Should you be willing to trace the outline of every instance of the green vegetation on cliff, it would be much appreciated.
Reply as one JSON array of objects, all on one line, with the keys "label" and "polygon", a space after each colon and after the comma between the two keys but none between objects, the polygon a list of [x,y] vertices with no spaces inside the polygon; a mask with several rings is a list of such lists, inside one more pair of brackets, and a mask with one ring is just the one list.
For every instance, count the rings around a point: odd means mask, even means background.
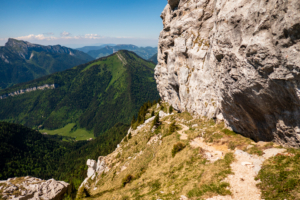
[{"label": "green vegetation on cliff", "polygon": [[141,105],[148,100],[154,100],[159,98],[154,77],[154,69],[155,65],[151,62],[144,60],[132,52],[125,51],[121,51],[116,54],[87,63],[62,72],[57,73],[3,90],[1,91],[0,95],[12,92],[19,90],[47,84],[56,84],[60,87],[50,90],[40,90],[0,100],[0,120],[22,124],[29,127],[36,128],[42,125],[44,129],[51,130],[62,128],[71,123],[75,123],[74,128],[83,128],[89,131],[93,131],[94,135],[97,136],[111,128],[115,124],[119,122],[126,123],[130,123],[133,115],[137,113]]}]

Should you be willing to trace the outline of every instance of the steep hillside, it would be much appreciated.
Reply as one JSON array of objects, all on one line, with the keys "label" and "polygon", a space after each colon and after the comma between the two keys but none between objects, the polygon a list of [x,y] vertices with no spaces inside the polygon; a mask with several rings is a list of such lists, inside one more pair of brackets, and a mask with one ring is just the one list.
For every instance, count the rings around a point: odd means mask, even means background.
[{"label": "steep hillside", "polygon": [[156,64],[158,64],[157,55],[157,53],[150,58],[148,60]]},{"label": "steep hillside", "polygon": [[1,158],[0,169],[0,178],[1,180],[14,177],[18,177],[30,175],[45,179],[55,177],[55,172],[59,166],[59,160],[67,153],[74,151],[88,142],[64,143],[48,138],[36,131],[21,125],[13,124],[4,122],[0,122],[0,154]]},{"label": "steep hillside", "polygon": [[146,121],[134,130],[132,127],[114,152],[106,156],[99,155],[98,160],[87,160],[88,176],[82,184],[78,191],[77,198],[106,200],[113,199],[119,200],[132,199],[167,199],[194,200],[198,199],[217,200],[238,200],[285,199],[290,200],[299,198],[300,177],[297,172],[300,168],[298,160],[300,156],[300,150],[287,149],[270,142],[256,142],[225,128],[224,123],[216,123],[212,120],[185,112],[181,113],[173,112],[169,115],[170,107],[165,102],[160,105],[154,105],[145,112]]},{"label": "steep hillside", "polygon": [[169,0],[167,5],[161,15],[164,27],[160,35],[158,55],[158,64],[155,70],[155,76],[161,98],[174,106],[177,110],[186,111],[211,118],[223,119],[227,125],[237,132],[257,141],[274,141],[287,146],[299,148],[300,144],[299,130],[300,124],[300,95],[299,91],[300,85],[299,71],[300,67],[300,1],[280,1],[272,0],[268,1],[246,0],[237,1],[221,0],[194,1],[180,0]]},{"label": "steep hillside", "polygon": [[48,76],[26,83],[17,85],[8,89],[1,91],[0,96],[23,89],[41,86],[48,84],[55,84],[59,86],[54,89],[40,90],[36,90],[0,100],[0,120],[23,124],[29,127],[40,127],[51,130],[63,127],[74,122],[73,132],[78,128],[84,128],[89,131],[93,131],[95,136],[106,131],[118,122],[129,123],[134,115],[143,103],[149,100],[151,101],[159,98],[154,79],[154,64],[141,58],[134,53],[126,51],[121,51],[108,57],[102,58],[83,65],[80,65],[71,69]]},{"label": "steep hillside", "polygon": [[117,45],[113,46],[107,46],[101,49],[97,50],[92,50],[87,53],[94,58],[99,58],[107,56],[112,54],[120,50],[127,50],[135,52],[138,55],[144,59],[146,59],[146,60],[150,58],[155,54],[157,53],[157,48],[155,47],[138,47],[134,45]]},{"label": "steep hillside", "polygon": [[50,74],[68,69],[80,64],[82,64],[93,60],[93,58],[86,54],[80,51],[60,46],[61,45],[51,46],[45,46],[34,44],[28,42],[16,40],[10,38],[4,47],[0,47],[0,89],[3,89],[19,83],[25,82]]},{"label": "steep hillside", "polygon": [[[85,141],[75,142],[61,142],[58,137],[43,135],[39,132],[23,126],[4,122],[0,122],[0,155],[1,159],[0,166],[0,178],[1,180],[16,177],[32,176],[38,177],[44,179],[48,179],[53,178],[57,180],[63,180],[69,183],[71,187],[69,191],[70,195],[74,195],[76,190],[85,177],[87,168],[85,167],[86,159],[91,158],[96,159],[100,155],[106,155],[112,152],[127,133],[129,126],[124,124],[118,123],[109,130],[102,134],[94,140],[89,142]],[[2,190],[3,183],[0,181],[0,200],[3,191]]]}]

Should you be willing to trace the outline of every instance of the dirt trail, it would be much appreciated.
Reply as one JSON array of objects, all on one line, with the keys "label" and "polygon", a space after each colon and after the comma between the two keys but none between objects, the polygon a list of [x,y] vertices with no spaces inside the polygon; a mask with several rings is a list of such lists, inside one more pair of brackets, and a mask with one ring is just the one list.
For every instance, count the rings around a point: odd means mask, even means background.
[{"label": "dirt trail", "polygon": [[188,135],[184,133],[185,131],[189,130],[189,126],[188,128],[187,126],[183,124],[178,124],[183,127],[183,129],[179,131],[178,130],[178,134],[182,135],[180,136],[180,140],[187,140],[188,139]]},{"label": "dirt trail", "polygon": [[259,182],[259,180],[255,182],[255,178],[260,170],[264,160],[276,155],[278,153],[282,153],[286,151],[285,149],[281,149],[271,148],[273,149],[268,149],[263,152],[266,153],[262,156],[251,155],[243,151],[239,150],[235,150],[235,155],[236,161],[231,164],[231,167],[234,174],[227,177],[224,181],[230,183],[230,191],[232,192],[232,196],[216,196],[212,198],[206,200],[261,200],[261,192],[256,186]]}]

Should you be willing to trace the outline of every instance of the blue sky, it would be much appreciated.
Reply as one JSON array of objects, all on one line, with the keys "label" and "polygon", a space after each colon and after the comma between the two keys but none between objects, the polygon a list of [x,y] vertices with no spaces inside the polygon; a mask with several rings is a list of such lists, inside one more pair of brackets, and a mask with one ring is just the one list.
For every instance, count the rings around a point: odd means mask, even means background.
[{"label": "blue sky", "polygon": [[158,38],[159,34],[162,29],[162,22],[160,15],[167,3],[167,0],[71,0],[0,0],[0,46],[4,45],[8,38],[13,38],[20,39],[44,45],[50,45],[59,44],[75,48],[87,45],[94,45],[110,43],[121,44],[134,44],[140,46],[157,46]]}]

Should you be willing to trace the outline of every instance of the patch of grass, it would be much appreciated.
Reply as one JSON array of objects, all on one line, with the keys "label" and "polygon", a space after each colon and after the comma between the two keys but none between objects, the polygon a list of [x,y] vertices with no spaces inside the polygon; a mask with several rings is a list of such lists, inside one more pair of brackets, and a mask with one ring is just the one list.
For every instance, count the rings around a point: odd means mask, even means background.
[{"label": "patch of grass", "polygon": [[225,196],[225,195],[229,195],[232,193],[227,189],[225,188],[229,187],[229,183],[223,182],[220,183],[214,183],[203,185],[202,184],[201,188],[195,188],[189,191],[187,195],[189,198],[196,197],[200,197],[207,193],[214,193]]},{"label": "patch of grass", "polygon": [[285,199],[289,200],[300,199],[300,150],[289,149],[288,152],[291,153],[287,155],[285,154],[279,154],[265,161],[263,165],[261,170],[256,178],[261,180],[261,182],[258,186],[262,192],[262,198],[268,200],[278,200]]},{"label": "patch of grass", "polygon": [[58,135],[62,136],[71,137],[75,139],[76,141],[81,140],[86,140],[92,138],[94,139],[95,138],[93,132],[91,131],[87,131],[86,129],[82,128],[78,128],[74,129],[75,125],[77,127],[75,123],[71,123],[62,128],[53,130],[49,130],[45,129],[39,131],[42,133],[46,133],[50,135]]},{"label": "patch of grass", "polygon": [[150,189],[151,187],[151,192],[154,192],[160,189],[161,185],[162,184],[158,181],[160,180],[156,180],[154,181],[149,183]]},{"label": "patch of grass", "polygon": [[228,145],[228,148],[232,150],[234,150],[236,148],[236,144],[234,142],[230,141]]},{"label": "patch of grass", "polygon": [[226,135],[230,136],[234,136],[237,134],[235,132],[228,129],[223,129],[222,132]]},{"label": "patch of grass", "polygon": [[261,156],[264,154],[262,150],[256,146],[254,146],[252,147],[246,151],[251,154],[255,154]]}]

